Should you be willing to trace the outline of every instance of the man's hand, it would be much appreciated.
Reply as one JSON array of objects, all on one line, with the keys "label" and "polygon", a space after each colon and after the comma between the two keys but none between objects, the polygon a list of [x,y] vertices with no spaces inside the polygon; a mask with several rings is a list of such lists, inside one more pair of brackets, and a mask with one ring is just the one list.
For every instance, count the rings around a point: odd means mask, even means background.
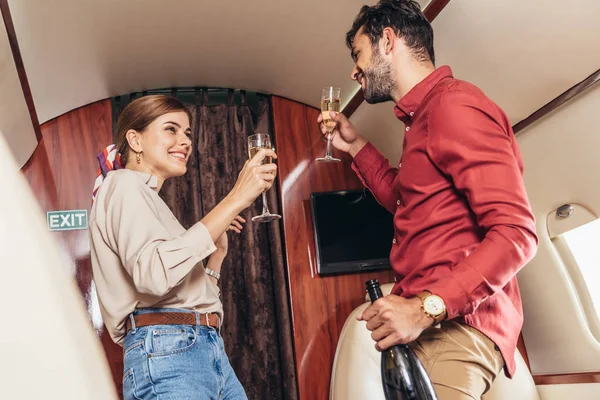
[{"label": "man's hand", "polygon": [[372,333],[371,337],[377,342],[376,345],[377,350],[382,351],[396,344],[406,344],[417,339],[424,330],[433,324],[433,319],[427,316],[421,308],[422,302],[418,297],[408,299],[395,295],[389,295],[379,299],[373,304],[368,307],[357,319],[367,321],[367,327]]},{"label": "man's hand", "polygon": [[[357,133],[353,125],[344,114],[331,111],[330,114],[331,118],[336,122],[336,126],[333,131],[333,135],[332,143],[334,147],[349,154],[354,157],[367,142],[364,138]],[[321,132],[325,137],[328,133],[323,120],[322,113],[319,113],[317,120],[320,126]]]}]

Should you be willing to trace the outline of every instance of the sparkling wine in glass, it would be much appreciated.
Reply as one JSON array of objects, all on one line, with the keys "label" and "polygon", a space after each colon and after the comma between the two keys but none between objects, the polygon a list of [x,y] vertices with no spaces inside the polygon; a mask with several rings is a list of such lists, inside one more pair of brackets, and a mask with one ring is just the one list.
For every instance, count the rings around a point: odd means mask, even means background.
[{"label": "sparkling wine in glass", "polygon": [[332,87],[326,87],[322,89],[321,100],[321,108],[322,116],[327,132],[327,147],[325,156],[317,159],[317,161],[334,162],[342,161],[341,160],[332,156],[331,147],[332,147],[331,142],[334,136],[334,130],[336,126],[336,122],[331,119],[330,112],[334,110],[335,114],[340,112],[341,99],[340,98],[340,88]]},{"label": "sparkling wine in glass", "polygon": [[[270,137],[268,134],[257,133],[248,137],[248,144],[249,158],[251,159],[262,149],[272,149]],[[282,217],[277,214],[271,214],[269,211],[267,201],[266,192],[262,192],[263,209],[262,214],[252,218],[252,221],[262,222],[266,222],[280,219]],[[272,163],[272,156],[267,156],[263,159],[262,164]]]}]

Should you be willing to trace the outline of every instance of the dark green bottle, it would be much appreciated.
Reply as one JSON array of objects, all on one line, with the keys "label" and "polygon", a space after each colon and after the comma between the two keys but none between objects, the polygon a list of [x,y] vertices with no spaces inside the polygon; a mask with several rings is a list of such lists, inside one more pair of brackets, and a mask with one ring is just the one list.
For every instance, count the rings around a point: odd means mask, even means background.
[{"label": "dark green bottle", "polygon": [[[430,379],[426,371],[420,361],[409,346],[401,344],[390,347],[381,353],[381,371],[383,387],[386,400],[437,400],[436,394]],[[375,279],[366,282],[366,288],[372,303],[383,296],[379,282]]]}]

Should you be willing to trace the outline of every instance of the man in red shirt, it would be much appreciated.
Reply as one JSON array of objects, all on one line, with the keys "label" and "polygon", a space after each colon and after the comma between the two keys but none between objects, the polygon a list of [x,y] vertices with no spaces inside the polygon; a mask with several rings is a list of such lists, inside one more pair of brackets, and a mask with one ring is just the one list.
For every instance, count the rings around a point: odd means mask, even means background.
[{"label": "man in red shirt", "polygon": [[353,157],[353,169],[382,205],[394,214],[395,231],[390,259],[397,278],[392,294],[367,308],[359,319],[365,320],[379,351],[399,343],[410,343],[428,371],[440,399],[479,399],[503,368],[510,378],[515,372],[514,355],[523,320],[521,301],[516,274],[535,254],[538,241],[535,231],[535,223],[522,179],[523,163],[509,120],[502,110],[473,85],[454,78],[448,66],[434,68],[433,30],[414,0],[383,0],[373,7],[364,6],[346,37],[355,63],[351,77],[359,83],[367,103],[394,101],[394,114],[405,125],[400,164],[395,169],[376,148],[359,135],[345,115],[330,113],[337,123],[333,145]]}]

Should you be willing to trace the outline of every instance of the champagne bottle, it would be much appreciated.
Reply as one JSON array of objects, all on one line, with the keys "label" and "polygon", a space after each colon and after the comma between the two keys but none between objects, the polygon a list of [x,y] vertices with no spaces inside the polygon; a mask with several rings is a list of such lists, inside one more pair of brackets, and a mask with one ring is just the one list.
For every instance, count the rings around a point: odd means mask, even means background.
[{"label": "champagne bottle", "polygon": [[[408,345],[400,344],[391,347],[382,352],[381,363],[381,370],[383,387],[386,400],[437,400],[436,394],[430,379],[426,371],[420,361]],[[383,296],[379,282],[375,279],[366,282],[366,288],[372,303]]]}]

